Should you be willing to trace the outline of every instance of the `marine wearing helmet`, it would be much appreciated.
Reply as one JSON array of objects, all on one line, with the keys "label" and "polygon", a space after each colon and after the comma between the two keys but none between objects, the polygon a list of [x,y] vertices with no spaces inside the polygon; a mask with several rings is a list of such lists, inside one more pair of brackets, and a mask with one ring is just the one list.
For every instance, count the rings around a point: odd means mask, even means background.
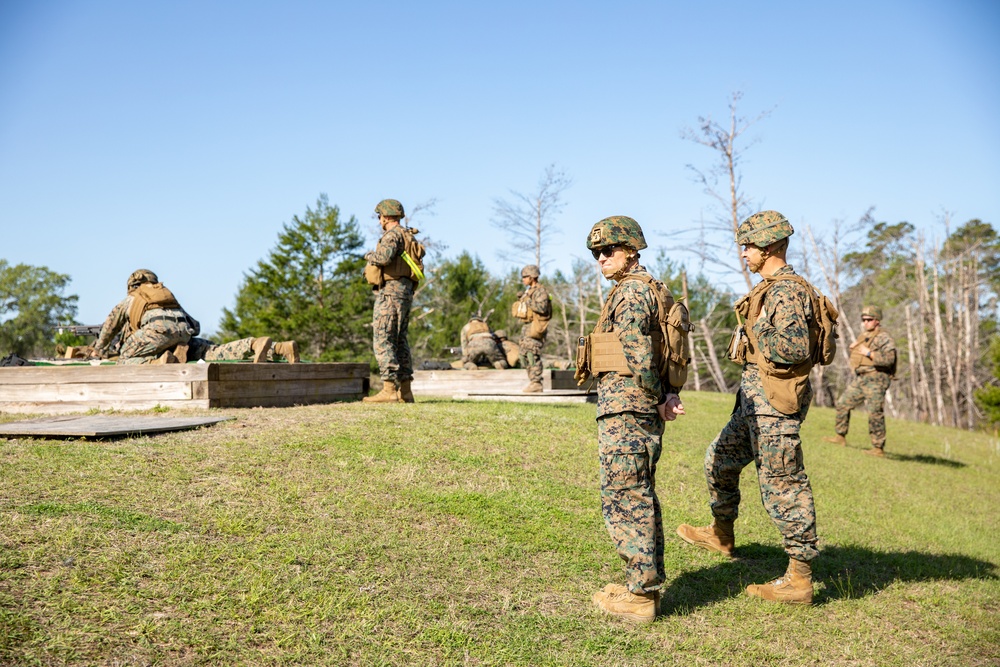
[{"label": "marine wearing helmet", "polygon": [[593,251],[604,247],[618,245],[627,247],[637,251],[647,248],[647,244],[640,226],[634,219],[626,216],[611,216],[600,221],[593,226],[587,238],[587,248]]},{"label": "marine wearing helmet", "polygon": [[388,217],[403,218],[405,214],[403,206],[398,200],[392,199],[385,199],[380,201],[375,208],[375,213]]},{"label": "marine wearing helmet", "polygon": [[745,220],[738,228],[735,241],[737,245],[753,245],[759,248],[765,248],[794,234],[793,228],[785,216],[776,211],[769,210],[754,214]]}]

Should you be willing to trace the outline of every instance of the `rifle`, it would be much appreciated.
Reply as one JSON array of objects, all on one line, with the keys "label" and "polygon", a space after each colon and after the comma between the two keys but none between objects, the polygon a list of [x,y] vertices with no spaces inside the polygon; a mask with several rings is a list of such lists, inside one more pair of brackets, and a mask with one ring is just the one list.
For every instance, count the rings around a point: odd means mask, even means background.
[{"label": "rifle", "polygon": [[55,325],[50,328],[60,333],[66,332],[80,336],[98,336],[102,328],[102,325]]}]

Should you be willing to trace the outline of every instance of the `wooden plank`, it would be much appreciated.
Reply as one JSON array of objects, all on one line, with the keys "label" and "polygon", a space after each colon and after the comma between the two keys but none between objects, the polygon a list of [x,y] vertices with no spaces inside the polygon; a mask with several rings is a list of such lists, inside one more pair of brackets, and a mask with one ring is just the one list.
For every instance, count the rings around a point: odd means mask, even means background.
[{"label": "wooden plank", "polygon": [[37,384],[55,384],[125,382],[165,382],[188,381],[207,379],[207,368],[210,364],[170,364],[152,366],[148,365],[72,366],[44,366],[0,367],[0,385]]},{"label": "wooden plank", "polygon": [[91,401],[117,399],[126,401],[154,399],[159,400],[186,400],[192,398],[191,384],[187,382],[119,382],[115,383],[91,383],[20,385],[0,385],[0,403],[26,401],[42,402]]},{"label": "wooden plank", "polygon": [[0,435],[43,437],[51,436],[70,437],[105,437],[174,431],[192,429],[236,418],[228,416],[212,417],[161,417],[143,416],[89,415],[68,417],[50,417],[0,424]]},{"label": "wooden plank", "polygon": [[209,403],[211,408],[242,408],[265,407],[290,407],[298,405],[305,405],[355,401],[360,398],[360,394],[337,394],[333,395],[306,397],[291,395],[287,396],[253,397],[242,398],[232,397],[217,399],[211,399]]},{"label": "wooden plank", "polygon": [[284,382],[250,381],[231,382],[221,381],[208,383],[208,399],[291,396],[314,397],[316,396],[354,394],[360,395],[363,389],[363,382],[359,379],[329,381],[288,381]]},{"label": "wooden plank", "polygon": [[159,407],[173,409],[205,409],[213,407],[208,400],[164,401],[149,400],[125,402],[113,400],[103,400],[101,401],[67,402],[50,403],[44,402],[12,402],[0,404],[0,408],[4,412],[14,414],[49,414],[56,415],[85,412],[92,410],[146,410]]},{"label": "wooden plank", "polygon": [[370,371],[367,364],[359,363],[323,363],[289,364],[277,363],[241,364],[213,364],[213,373],[208,379],[215,381],[247,382],[260,381],[283,382],[283,381],[361,379],[369,376]]},{"label": "wooden plank", "polygon": [[[485,390],[503,392],[521,391],[528,383],[527,371],[520,369],[492,370],[456,370],[415,371],[411,389],[415,395],[442,396],[452,396],[456,394]],[[543,374],[543,388],[548,389],[547,377]]]},{"label": "wooden plank", "polygon": [[453,395],[453,400],[467,400],[550,404],[557,403],[597,403],[597,395],[580,391],[564,390],[555,390],[541,393],[513,393],[498,393],[482,392]]}]

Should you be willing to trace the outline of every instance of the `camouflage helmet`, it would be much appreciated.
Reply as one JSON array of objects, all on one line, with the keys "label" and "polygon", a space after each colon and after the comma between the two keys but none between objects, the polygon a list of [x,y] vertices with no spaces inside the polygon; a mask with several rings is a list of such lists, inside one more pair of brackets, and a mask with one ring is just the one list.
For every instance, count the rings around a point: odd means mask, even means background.
[{"label": "camouflage helmet", "polygon": [[526,265],[521,272],[521,278],[527,277],[540,278],[540,268],[536,265]]},{"label": "camouflage helmet", "polygon": [[593,226],[587,238],[587,248],[591,250],[612,245],[623,245],[638,251],[648,247],[641,228],[635,220],[626,216],[611,216],[600,221]]},{"label": "camouflage helmet", "polygon": [[398,200],[392,199],[384,199],[378,203],[375,209],[375,213],[389,217],[390,216],[402,218],[405,215],[403,206]]},{"label": "camouflage helmet", "polygon": [[127,290],[130,291],[145,283],[158,283],[159,281],[155,273],[146,269],[140,269],[133,272],[129,277],[127,281]]},{"label": "camouflage helmet", "polygon": [[861,314],[862,317],[870,317],[875,319],[881,321],[882,317],[882,311],[880,307],[873,305],[867,305],[862,309]]},{"label": "camouflage helmet", "polygon": [[736,245],[753,245],[759,248],[764,248],[793,234],[794,230],[786,217],[776,211],[770,210],[754,214],[745,220],[739,227],[736,234]]},{"label": "camouflage helmet", "polygon": [[506,334],[505,330],[501,329],[500,330],[496,330],[494,333],[495,337],[501,340],[503,340],[507,338],[507,334]]}]

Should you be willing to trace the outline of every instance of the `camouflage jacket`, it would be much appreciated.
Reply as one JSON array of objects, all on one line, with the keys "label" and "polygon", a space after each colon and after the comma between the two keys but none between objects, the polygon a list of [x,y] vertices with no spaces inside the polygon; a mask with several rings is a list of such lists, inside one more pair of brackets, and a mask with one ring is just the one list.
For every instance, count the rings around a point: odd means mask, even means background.
[{"label": "camouflage jacket", "polygon": [[397,225],[384,232],[379,241],[375,250],[367,253],[364,257],[365,260],[375,265],[385,267],[402,254],[405,242],[403,234],[403,229],[401,225]]},{"label": "camouflage jacket", "polygon": [[529,287],[520,295],[518,300],[524,302],[529,310],[540,316],[544,319],[550,318],[552,310],[550,297],[544,286],[540,283],[536,283]]},{"label": "camouflage jacket", "polygon": [[[758,351],[773,363],[793,365],[807,360],[811,355],[809,329],[809,322],[814,319],[811,297],[806,287],[792,280],[781,280],[768,287],[763,300],[761,312],[753,324],[753,331],[757,339]],[[774,275],[795,274],[794,270],[789,264],[777,270]]]},{"label": "camouflage jacket", "polygon": [[[870,332],[864,331],[851,346],[850,365],[855,371],[861,373],[874,370],[891,374],[895,372],[896,360],[896,348],[893,340],[889,333],[879,327]],[[871,358],[864,357],[857,350],[861,343],[865,345],[871,349]]]},{"label": "camouflage jacket", "polygon": [[[129,312],[134,298],[129,294],[125,299],[116,304],[105,320],[97,339],[93,346],[96,356],[107,357],[116,339],[121,333],[121,340],[126,339],[135,332],[131,330],[131,325],[129,321]],[[186,318],[189,324],[194,331],[193,335],[200,333],[200,324],[182,309],[170,309],[152,308],[143,313],[144,322],[154,317],[168,315],[178,317],[182,316]]]},{"label": "camouflage jacket", "polygon": [[[598,333],[617,332],[622,345],[625,358],[632,375],[624,376],[614,372],[602,372],[598,381],[598,417],[625,412],[656,413],[656,406],[662,399],[665,392],[655,365],[651,333],[659,328],[657,298],[648,284],[638,280],[626,280],[617,284],[607,306],[611,315],[594,331]],[[628,274],[648,273],[642,266],[636,265]]]}]

